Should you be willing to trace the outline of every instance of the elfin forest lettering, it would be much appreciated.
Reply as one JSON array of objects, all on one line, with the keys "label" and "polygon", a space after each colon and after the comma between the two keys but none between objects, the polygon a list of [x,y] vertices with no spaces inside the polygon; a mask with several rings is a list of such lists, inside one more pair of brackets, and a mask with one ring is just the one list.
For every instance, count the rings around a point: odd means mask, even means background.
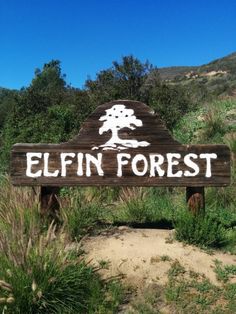
[{"label": "elfin forest lettering", "polygon": [[[117,167],[116,176],[121,178],[123,174],[123,167],[130,164],[134,176],[143,176],[148,174],[150,178],[158,176],[162,178],[165,174],[168,177],[193,177],[198,175],[200,171],[199,165],[197,163],[198,159],[203,159],[205,162],[205,177],[208,178],[212,176],[211,167],[211,163],[212,159],[217,159],[217,155],[214,153],[203,153],[199,155],[193,153],[189,153],[184,156],[178,153],[168,153],[164,156],[160,154],[151,154],[147,157],[142,154],[137,154],[131,159],[131,154],[125,153],[118,153],[116,156]],[[76,175],[90,177],[92,173],[91,169],[91,165],[95,166],[97,175],[103,176],[106,174],[102,168],[102,153],[98,153],[94,156],[90,154],[67,152],[69,153],[60,153],[60,168],[53,171],[49,171],[50,157],[49,153],[32,152],[26,154],[27,160],[26,177],[37,178],[42,176],[47,177],[59,177],[57,176],[66,177],[67,175],[67,168],[73,163],[77,163],[76,168],[77,170]],[[173,167],[179,167],[179,160],[183,158],[184,164],[189,169],[185,170],[181,170],[174,171]],[[39,164],[41,159],[43,162],[43,168],[32,171],[32,167]],[[165,171],[161,166],[167,161],[167,170]]]}]

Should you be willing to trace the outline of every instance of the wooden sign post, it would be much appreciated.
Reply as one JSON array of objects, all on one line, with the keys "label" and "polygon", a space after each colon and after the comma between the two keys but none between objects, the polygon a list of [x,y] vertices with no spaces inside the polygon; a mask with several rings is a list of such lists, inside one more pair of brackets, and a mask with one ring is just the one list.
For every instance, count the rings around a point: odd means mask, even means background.
[{"label": "wooden sign post", "polygon": [[[12,149],[11,156],[11,179],[13,185],[51,187],[74,186],[160,186],[176,186],[187,187],[187,200],[190,207],[196,207],[193,211],[204,207],[204,186],[227,186],[230,182],[230,151],[226,145],[183,145],[173,139],[159,117],[147,106],[140,102],[124,100],[117,100],[99,106],[83,124],[78,136],[69,142],[58,144],[15,144]],[[50,189],[46,188],[49,194],[46,193],[49,202]],[[193,206],[194,202],[199,204]]]}]

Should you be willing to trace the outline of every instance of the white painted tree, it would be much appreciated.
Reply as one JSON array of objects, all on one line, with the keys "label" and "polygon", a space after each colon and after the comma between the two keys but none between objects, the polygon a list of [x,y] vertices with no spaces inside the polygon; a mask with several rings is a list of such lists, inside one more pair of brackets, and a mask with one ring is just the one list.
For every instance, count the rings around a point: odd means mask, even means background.
[{"label": "white painted tree", "polygon": [[104,121],[103,125],[99,129],[99,134],[101,135],[105,132],[110,130],[112,134],[111,138],[104,144],[99,146],[104,148],[102,150],[117,149],[125,149],[130,148],[145,147],[150,145],[150,143],[143,141],[138,141],[134,139],[121,139],[118,134],[120,129],[124,128],[128,128],[132,130],[136,129],[136,127],[141,127],[143,124],[141,120],[136,118],[134,114],[134,109],[127,109],[125,105],[119,104],[117,104],[106,110],[106,114],[100,117],[99,121]]}]

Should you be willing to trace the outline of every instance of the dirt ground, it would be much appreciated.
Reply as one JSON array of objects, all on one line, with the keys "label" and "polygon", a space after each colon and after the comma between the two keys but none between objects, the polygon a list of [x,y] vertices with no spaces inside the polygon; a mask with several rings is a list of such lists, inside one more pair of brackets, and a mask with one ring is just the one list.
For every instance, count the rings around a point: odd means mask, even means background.
[{"label": "dirt ground", "polygon": [[172,262],[178,260],[183,267],[187,270],[191,270],[204,275],[213,283],[219,285],[214,270],[215,265],[214,261],[217,259],[225,265],[230,264],[236,264],[236,255],[223,254],[217,251],[211,252],[207,252],[193,246],[186,245],[173,239],[174,230],[146,229],[133,229],[126,227],[120,227],[114,230],[107,231],[97,236],[84,238],[82,242],[82,248],[86,253],[86,257],[92,264],[103,266],[102,275],[106,278],[113,276],[121,275],[126,283],[138,287],[143,287],[155,283],[162,285],[168,281],[167,272]]}]

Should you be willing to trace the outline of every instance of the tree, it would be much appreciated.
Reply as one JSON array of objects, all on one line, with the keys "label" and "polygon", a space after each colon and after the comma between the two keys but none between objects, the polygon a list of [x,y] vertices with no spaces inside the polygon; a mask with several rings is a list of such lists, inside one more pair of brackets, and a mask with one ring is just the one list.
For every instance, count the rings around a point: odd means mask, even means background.
[{"label": "tree", "polygon": [[[34,143],[41,142],[58,143],[63,142],[71,138],[71,134],[77,134],[79,128],[78,124],[82,122],[75,113],[76,111],[74,97],[75,92],[67,86],[61,73],[60,62],[54,60],[44,65],[43,70],[36,70],[35,75],[29,87],[16,94],[10,112],[4,120],[4,126],[0,133],[0,143],[1,147],[0,156],[0,168],[5,169],[9,167],[9,160],[10,150],[13,144],[19,142],[29,142]],[[0,111],[1,113],[1,104]]]},{"label": "tree", "polygon": [[122,58],[121,62],[114,61],[112,64],[112,67],[107,70],[102,71],[97,74],[96,80],[86,80],[85,86],[90,96],[91,101],[97,104],[100,104],[111,100],[120,99],[128,99],[143,100],[143,96],[142,87],[149,74],[154,70],[153,66],[147,61],[143,63],[136,58],[131,55]]},{"label": "tree", "polygon": [[99,146],[104,148],[102,150],[115,149],[124,149],[131,148],[144,147],[150,145],[150,143],[143,141],[139,141],[132,139],[131,140],[127,139],[121,139],[118,134],[118,131],[123,128],[128,128],[132,130],[136,129],[136,127],[140,127],[143,125],[141,120],[136,118],[134,114],[134,109],[127,109],[125,105],[119,104],[117,104],[106,110],[106,115],[100,117],[99,121],[104,121],[103,125],[100,127],[99,132],[100,135],[110,130],[113,136],[104,144]]},{"label": "tree", "polygon": [[113,62],[113,72],[114,76],[119,84],[118,83],[121,95],[122,93],[127,97],[125,98],[131,99],[140,100],[141,96],[141,92],[140,90],[143,84],[149,73],[153,70],[153,66],[147,61],[145,63],[141,63],[138,59],[130,55],[131,56],[126,56],[122,58],[121,64],[116,61]]},{"label": "tree", "polygon": [[66,85],[65,79],[65,75],[61,73],[61,65],[59,60],[52,60],[48,63],[45,63],[42,70],[41,70],[37,68],[35,71],[35,79],[34,77],[31,83],[31,88],[38,90],[41,92],[48,92],[52,90],[54,90],[63,89]]},{"label": "tree", "polygon": [[17,97],[18,91],[6,89],[4,88],[0,88],[0,132],[4,125],[4,124],[8,117],[11,113],[15,102],[15,98]]}]

